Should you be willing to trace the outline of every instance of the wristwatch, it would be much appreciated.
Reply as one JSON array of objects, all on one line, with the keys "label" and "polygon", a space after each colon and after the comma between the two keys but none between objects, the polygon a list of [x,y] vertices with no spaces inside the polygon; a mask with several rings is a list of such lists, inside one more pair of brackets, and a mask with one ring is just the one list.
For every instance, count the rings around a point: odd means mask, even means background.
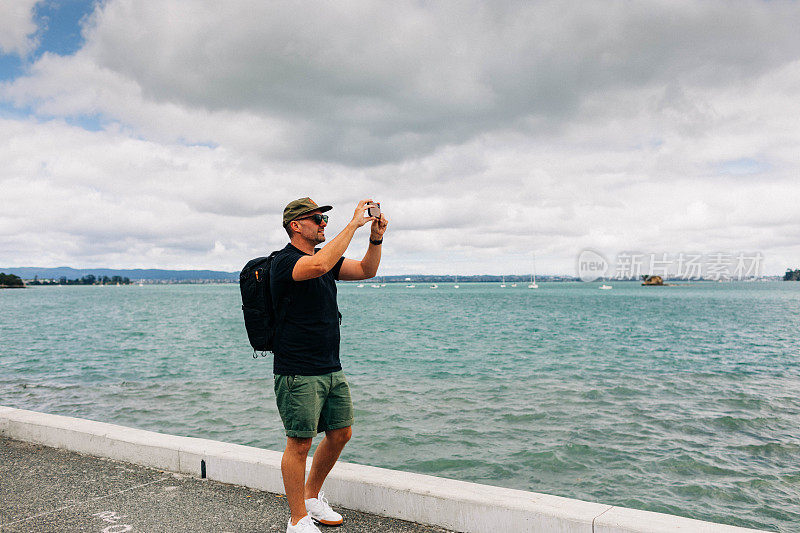
[{"label": "wristwatch", "polygon": [[374,240],[370,238],[369,242],[374,245],[381,245],[383,241],[383,239]]}]

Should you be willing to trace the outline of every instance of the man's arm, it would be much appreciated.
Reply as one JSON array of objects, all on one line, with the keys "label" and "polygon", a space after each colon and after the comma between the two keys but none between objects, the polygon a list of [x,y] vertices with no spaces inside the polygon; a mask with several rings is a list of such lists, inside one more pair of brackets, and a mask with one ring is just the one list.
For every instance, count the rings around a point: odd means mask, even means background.
[{"label": "man's arm", "polygon": [[[366,253],[361,261],[357,261],[349,259],[345,259],[339,271],[339,280],[359,280],[368,279],[374,277],[377,273],[381,257],[381,251],[382,245],[375,245],[370,242]],[[372,241],[381,241],[388,225],[388,221],[382,213],[380,220],[374,220],[372,224],[370,239]]]},{"label": "man's arm", "polygon": [[368,204],[372,203],[372,200],[362,200],[358,205],[351,220],[341,232],[318,252],[311,256],[304,256],[299,259],[292,270],[292,280],[301,281],[322,276],[333,268],[345,252],[351,241],[356,230],[369,221],[374,221],[375,217],[363,217]]}]

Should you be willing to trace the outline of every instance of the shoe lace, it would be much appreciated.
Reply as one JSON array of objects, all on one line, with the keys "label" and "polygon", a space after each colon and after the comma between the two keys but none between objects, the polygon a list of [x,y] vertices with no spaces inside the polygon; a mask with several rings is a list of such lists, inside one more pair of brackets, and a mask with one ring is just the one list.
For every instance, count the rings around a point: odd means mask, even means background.
[{"label": "shoe lace", "polygon": [[317,498],[318,500],[323,506],[325,510],[329,510],[331,509],[328,501],[327,500],[324,496],[324,491],[320,491]]}]

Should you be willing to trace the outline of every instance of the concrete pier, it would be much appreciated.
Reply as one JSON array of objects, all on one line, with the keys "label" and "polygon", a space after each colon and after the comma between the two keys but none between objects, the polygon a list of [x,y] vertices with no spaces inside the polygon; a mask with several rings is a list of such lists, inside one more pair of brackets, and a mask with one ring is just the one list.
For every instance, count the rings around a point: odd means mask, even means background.
[{"label": "concrete pier", "polygon": [[[284,533],[289,515],[285,498],[275,494],[106,459],[101,459],[72,452],[0,437],[0,533],[84,533],[88,532],[105,533],[139,532]],[[369,533],[448,533],[442,529],[340,508],[347,524],[340,528],[325,528],[329,531]]]},{"label": "concrete pier", "polygon": [[[69,531],[73,529],[25,529],[27,523],[47,517],[69,516],[89,499],[106,495],[110,503],[127,493],[132,498],[138,489],[149,495],[154,517],[170,491],[180,491],[182,486],[195,496],[187,496],[180,505],[168,506],[181,521],[176,523],[147,521],[138,513],[143,525],[103,521],[115,519],[111,513],[134,515],[130,507],[113,507],[72,518],[102,526],[75,530],[111,533],[126,531],[283,531],[288,517],[288,507],[279,495],[283,493],[279,452],[202,439],[168,435],[92,421],[9,408],[0,406],[0,437],[4,437],[0,473],[0,531]],[[755,530],[553,496],[347,463],[337,463],[323,487],[332,505],[351,517],[339,531],[455,531],[469,533],[670,533],[742,533]],[[63,502],[63,511],[54,506],[41,506],[45,511],[25,507],[30,500],[17,496],[26,490],[25,483],[15,487],[4,472],[11,463],[4,456],[28,457],[21,462],[35,463],[34,457],[50,454],[44,447],[25,452],[24,445],[7,439],[86,454],[81,460],[111,459],[156,470],[133,469],[128,485],[114,485],[115,476],[94,476],[99,463],[86,463],[83,476],[72,473],[73,483],[63,469],[40,466],[49,481],[36,483],[55,494],[76,494]],[[238,514],[249,518],[226,530],[218,518]],[[260,502],[256,507],[228,506],[229,498]],[[82,479],[99,479],[96,497]],[[56,489],[60,483],[79,486],[59,493]],[[263,515],[269,523],[250,526]],[[16,508],[6,508],[16,500]],[[201,489],[209,491],[203,498]],[[215,524],[207,529],[203,523]]]}]

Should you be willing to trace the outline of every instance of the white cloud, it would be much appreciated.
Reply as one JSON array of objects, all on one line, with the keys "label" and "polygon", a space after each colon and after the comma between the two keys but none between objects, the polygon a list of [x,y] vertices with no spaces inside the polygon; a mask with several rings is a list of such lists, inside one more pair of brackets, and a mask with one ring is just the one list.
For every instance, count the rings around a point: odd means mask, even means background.
[{"label": "white cloud", "polygon": [[[534,3],[335,3],[192,2],[111,0],[100,5],[84,30],[85,46],[71,57],[43,54],[24,77],[0,85],[0,97],[20,109],[32,106],[37,118],[2,121],[0,184],[7,193],[0,201],[0,257],[12,257],[15,263],[129,266],[239,268],[245,259],[285,240],[277,220],[288,200],[307,195],[335,205],[329,237],[343,226],[357,200],[367,195],[381,201],[392,222],[384,258],[385,271],[526,272],[535,249],[541,272],[571,272],[577,252],[586,247],[654,252],[763,250],[773,273],[798,262],[800,247],[785,237],[798,222],[800,115],[800,6],[790,2]],[[63,120],[96,122],[101,131],[90,132]],[[360,255],[362,243],[352,246],[350,256]]]},{"label": "white cloud", "polygon": [[[521,129],[531,135],[549,135],[570,122],[584,123],[588,111],[597,121],[618,117],[619,108],[586,107],[596,100],[605,101],[617,95],[628,112],[653,103],[640,99],[667,86],[659,100],[661,118],[676,126],[698,130],[709,120],[707,98],[696,95],[746,84],[798,57],[800,10],[795,4],[783,3],[728,2],[631,4],[621,2],[601,5],[556,2],[522,3],[441,3],[422,7],[416,2],[379,3],[361,2],[316,4],[245,2],[150,2],[117,0],[104,3],[88,22],[85,48],[70,60],[42,58],[30,80],[20,80],[5,92],[18,103],[37,105],[42,113],[63,114],[99,113],[154,135],[197,142],[226,142],[274,156],[373,164],[423,155],[444,144],[464,142],[489,130]],[[247,136],[230,125],[240,120],[258,127]]]},{"label": "white cloud", "polygon": [[7,54],[14,54],[24,57],[34,49],[36,45],[35,33],[37,29],[34,19],[34,7],[38,0],[1,0],[0,5],[0,53]]},{"label": "white cloud", "polygon": [[[602,152],[577,154],[570,148],[555,152],[550,145],[530,145],[525,138],[501,143],[488,139],[438,152],[411,164],[388,165],[361,175],[331,164],[282,163],[280,168],[238,156],[222,148],[162,144],[130,138],[119,132],[88,132],[61,122],[5,121],[0,126],[11,134],[0,146],[0,158],[7,163],[0,172],[4,193],[0,218],[0,255],[17,257],[17,264],[64,264],[190,268],[199,266],[235,270],[246,259],[285,242],[279,216],[287,200],[310,193],[317,201],[334,203],[329,238],[339,231],[352,214],[351,208],[368,191],[381,202],[392,223],[387,237],[384,267],[388,273],[401,273],[417,263],[442,272],[458,268],[462,273],[527,272],[531,250],[539,255],[541,272],[566,272],[582,247],[604,245],[606,249],[677,252],[701,246],[705,249],[764,250],[762,244],[787,246],[789,241],[771,242],[774,235],[800,223],[800,216],[792,207],[800,197],[800,183],[780,180],[768,186],[756,181],[730,189],[708,181],[691,179],[647,182],[625,169],[641,157],[634,153],[633,161],[620,159],[612,182],[627,184],[609,189],[602,179],[596,184],[597,166],[607,167]],[[425,181],[426,176],[447,176],[454,158],[461,156],[475,165],[448,179]],[[508,161],[536,171],[509,177]],[[363,253],[365,231],[347,253],[353,258]],[[396,177],[393,182],[380,182],[382,174]]]}]

